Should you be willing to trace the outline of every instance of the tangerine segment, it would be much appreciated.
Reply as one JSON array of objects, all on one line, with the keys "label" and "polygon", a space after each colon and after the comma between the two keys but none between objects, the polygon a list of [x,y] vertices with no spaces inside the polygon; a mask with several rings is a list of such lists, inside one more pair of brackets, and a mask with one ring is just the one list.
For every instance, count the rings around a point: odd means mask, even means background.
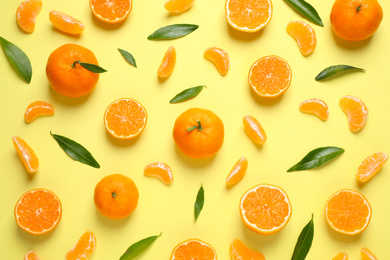
[{"label": "tangerine segment", "polygon": [[302,101],[299,106],[299,109],[301,112],[315,115],[319,118],[324,121],[328,119],[329,114],[329,110],[327,105],[323,100],[316,98],[313,98]]},{"label": "tangerine segment", "polygon": [[172,46],[170,47],[169,47],[165,54],[159,67],[157,73],[159,78],[168,78],[171,74],[173,71],[175,65],[176,59],[176,51],[174,47]]},{"label": "tangerine segment", "polygon": [[111,103],[107,108],[104,115],[104,122],[106,129],[113,137],[121,139],[130,139],[139,136],[144,129],[146,125],[147,121],[147,112],[140,102],[134,99],[128,98],[121,98]]},{"label": "tangerine segment", "polygon": [[366,182],[376,175],[381,169],[383,166],[388,160],[388,156],[387,154],[382,152],[378,152],[371,155],[364,159],[362,163],[359,165],[357,173],[357,179],[361,182]]},{"label": "tangerine segment", "polygon": [[13,144],[18,155],[24,166],[29,173],[33,173],[37,171],[39,166],[39,160],[35,153],[29,145],[22,139],[17,136],[13,136],[12,138]]},{"label": "tangerine segment", "polygon": [[240,201],[239,207],[242,220],[248,228],[260,234],[269,235],[277,232],[283,229],[291,218],[292,209],[290,201],[286,193],[282,188],[268,184],[260,184],[245,192]]},{"label": "tangerine segment", "polygon": [[90,0],[89,2],[91,10],[95,17],[104,22],[112,24],[121,22],[125,20],[131,12],[132,8],[132,0]]},{"label": "tangerine segment", "polygon": [[246,158],[245,157],[241,157],[236,163],[231,170],[225,181],[227,185],[231,186],[235,184],[243,178],[246,172],[248,166],[248,162]]},{"label": "tangerine segment", "polygon": [[250,85],[257,95],[261,96],[259,97],[273,98],[278,96],[285,92],[289,87],[291,83],[292,75],[291,69],[288,63],[283,59],[274,55],[266,56],[259,59],[252,65],[249,71],[248,80]]},{"label": "tangerine segment", "polygon": [[154,162],[145,166],[144,171],[144,175],[146,176],[155,177],[161,180],[164,184],[169,185],[171,185],[173,181],[173,176],[171,168],[166,164],[162,162]]},{"label": "tangerine segment", "polygon": [[342,97],[339,102],[339,104],[342,110],[346,113],[348,120],[349,129],[353,132],[357,132],[361,130],[365,125],[367,121],[368,115],[368,109],[364,102],[360,99],[356,97],[347,95],[347,96]]},{"label": "tangerine segment", "polygon": [[325,215],[327,222],[331,228],[340,233],[348,235],[355,235],[360,233],[364,231],[367,227],[370,221],[372,213],[371,207],[367,199],[360,193],[356,191],[347,189],[342,189],[330,196],[326,203],[325,208]]},{"label": "tangerine segment", "polygon": [[332,260],[348,260],[348,256],[347,253],[342,252],[342,253],[337,254]]},{"label": "tangerine segment", "polygon": [[302,55],[307,56],[311,54],[314,50],[316,46],[317,40],[315,32],[313,28],[308,24],[304,22],[300,21],[291,21],[287,26],[287,31],[296,41],[302,54]]},{"label": "tangerine segment", "polygon": [[30,251],[25,255],[24,260],[41,260],[38,256],[35,251],[32,250]]},{"label": "tangerine segment", "polygon": [[180,13],[185,11],[189,9],[193,4],[195,0],[169,0],[165,3],[164,7],[167,11],[175,13]]},{"label": "tangerine segment", "polygon": [[89,231],[86,231],[80,238],[75,246],[67,252],[65,256],[65,260],[86,260],[90,259],[90,258],[94,252],[96,247],[96,237],[94,233]]},{"label": "tangerine segment", "polygon": [[256,118],[253,117],[249,115],[245,115],[243,119],[243,122],[245,131],[251,140],[257,144],[263,144],[266,142],[267,138],[266,134],[263,128]]},{"label": "tangerine segment", "polygon": [[17,9],[16,16],[17,23],[18,25],[24,32],[31,33],[34,31],[37,17],[42,8],[42,1],[40,0],[26,0],[20,4]]},{"label": "tangerine segment", "polygon": [[237,239],[234,239],[230,245],[230,255],[232,260],[265,260],[265,257],[259,252],[251,249],[246,246],[241,240]]},{"label": "tangerine segment", "polygon": [[193,259],[200,260],[215,260],[217,259],[217,255],[215,250],[212,246],[205,242],[195,238],[194,238],[187,240],[180,243],[175,247],[170,257],[170,260],[195,260]]},{"label": "tangerine segment", "polygon": [[369,249],[364,247],[365,248],[361,248],[361,256],[362,260],[378,260],[378,259]]},{"label": "tangerine segment", "polygon": [[235,29],[240,31],[253,33],[258,31],[265,27],[270,21],[272,16],[273,10],[272,2],[269,0],[226,0],[225,5],[225,14],[228,24]]},{"label": "tangerine segment", "polygon": [[221,75],[226,75],[228,71],[230,64],[230,60],[227,52],[220,48],[216,47],[210,47],[204,51],[204,58],[212,62],[216,67]]},{"label": "tangerine segment", "polygon": [[76,19],[69,15],[59,11],[51,10],[49,14],[49,19],[54,26],[61,31],[66,33],[73,34],[80,34],[84,29],[84,24],[80,21]]},{"label": "tangerine segment", "polygon": [[35,101],[28,105],[28,106],[24,115],[24,118],[27,123],[30,123],[40,116],[49,116],[54,115],[55,111],[54,106],[49,103],[45,101]]},{"label": "tangerine segment", "polygon": [[31,234],[35,235],[39,235],[44,234],[54,229],[58,224],[61,219],[62,213],[62,209],[61,202],[57,196],[51,191],[41,188],[28,191],[22,195],[15,205],[14,213],[17,225],[22,229]]}]

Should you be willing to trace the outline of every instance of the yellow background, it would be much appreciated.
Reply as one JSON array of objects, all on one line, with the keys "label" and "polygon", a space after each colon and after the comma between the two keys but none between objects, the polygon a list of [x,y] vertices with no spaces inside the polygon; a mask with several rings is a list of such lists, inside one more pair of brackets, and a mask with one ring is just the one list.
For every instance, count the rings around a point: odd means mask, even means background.
[{"label": "yellow background", "polygon": [[[168,259],[175,244],[192,237],[202,239],[215,247],[219,259],[229,259],[229,244],[237,237],[250,247],[262,252],[267,259],[290,259],[301,230],[314,214],[315,233],[313,245],[306,259],[331,259],[339,252],[347,252],[351,259],[360,259],[360,247],[369,247],[381,260],[390,259],[387,243],[390,239],[389,204],[390,165],[385,165],[381,172],[363,187],[358,185],[355,175],[358,166],[365,157],[379,151],[390,153],[389,129],[390,125],[389,20],[390,1],[381,0],[384,18],[380,27],[373,37],[363,42],[349,43],[336,38],[332,32],[329,17],[333,1],[310,0],[322,18],[325,27],[314,25],[296,12],[284,1],[273,1],[273,16],[270,23],[260,32],[253,34],[240,33],[229,27],[225,19],[224,0],[197,0],[189,11],[179,15],[171,15],[163,8],[165,0],[135,0],[132,12],[123,24],[108,26],[93,17],[87,0],[43,0],[43,8],[37,19],[35,33],[24,34],[16,25],[15,14],[19,1],[3,1],[0,5],[0,35],[19,46],[30,58],[33,69],[32,84],[27,84],[17,75],[2,50],[0,54],[0,125],[0,173],[1,196],[0,225],[1,259],[22,259],[27,251],[34,249],[43,260],[61,259],[86,230],[96,233],[97,249],[92,259],[118,259],[131,244],[147,236],[163,234],[139,259]],[[64,97],[52,91],[45,74],[46,60],[53,50],[66,43],[77,43],[92,50],[107,73],[102,74],[94,91],[86,97],[74,99]],[[174,122],[178,115],[193,106],[212,110],[224,121],[225,139],[223,147],[214,158],[203,161],[189,160],[176,149],[171,133]],[[240,220],[238,201],[246,190],[259,183],[271,183],[282,187],[289,195],[293,209],[292,219],[281,232],[270,236],[262,236],[247,229]],[[54,231],[42,236],[33,236],[17,228],[12,208],[23,193],[38,186],[52,190],[61,198],[63,209],[62,220]],[[328,197],[342,187],[361,191],[371,203],[373,210],[372,220],[366,231],[356,236],[342,236],[329,228],[324,217],[324,206]],[[93,190],[99,179],[114,173],[121,173],[132,178],[141,192],[138,207],[128,219],[112,221],[100,215],[93,203]],[[288,60],[293,72],[292,85],[280,98],[265,100],[253,95],[247,82],[248,69],[258,58],[274,54]],[[113,101],[124,96],[138,99],[148,111],[147,126],[139,138],[133,141],[115,140],[107,134],[102,120],[105,109]],[[285,171],[312,149],[324,146],[337,146],[345,149],[345,153],[324,167],[308,171],[289,173]],[[348,129],[346,116],[338,106],[339,99],[345,95],[355,95],[368,105],[369,115],[367,124],[361,132],[353,133]],[[286,31],[286,25],[293,20],[301,20],[309,23],[316,31],[318,42],[314,53],[308,57],[301,56],[295,41]],[[50,135],[50,131],[70,138],[84,145],[102,166],[99,170],[72,160],[67,156]],[[71,37],[54,29],[47,16],[52,9],[65,12],[81,20],[86,26],[80,37]],[[40,167],[35,176],[29,177],[15,151],[10,138],[15,135],[21,137],[33,148],[40,160]],[[148,41],[147,36],[160,27],[177,23],[199,24],[199,29],[183,38],[167,41]],[[143,166],[154,161],[166,162],[173,169],[174,181],[170,187],[143,175]],[[224,77],[219,74],[213,64],[203,58],[203,50],[213,46],[221,47],[229,53],[231,61],[230,71]],[[264,146],[256,146],[245,134],[241,118],[247,114],[257,117],[269,137]],[[45,100],[55,105],[56,115],[40,118],[30,124],[25,123],[23,117],[27,105],[34,100]],[[329,105],[330,117],[324,123],[316,117],[299,112],[298,106],[301,101],[314,97],[321,98]],[[366,72],[349,73],[321,83],[313,79],[325,66],[346,64],[364,68]],[[177,62],[172,75],[164,82],[159,82],[156,71],[169,45],[177,49]],[[249,167],[243,180],[230,189],[226,189],[225,178],[238,159],[243,156],[249,160]],[[171,98],[184,89],[203,84],[208,86],[195,99],[178,104],[168,104]],[[202,182],[205,190],[205,204],[198,220],[194,222],[193,210],[196,194]],[[138,68],[130,66],[116,49],[123,48],[134,55]]]}]

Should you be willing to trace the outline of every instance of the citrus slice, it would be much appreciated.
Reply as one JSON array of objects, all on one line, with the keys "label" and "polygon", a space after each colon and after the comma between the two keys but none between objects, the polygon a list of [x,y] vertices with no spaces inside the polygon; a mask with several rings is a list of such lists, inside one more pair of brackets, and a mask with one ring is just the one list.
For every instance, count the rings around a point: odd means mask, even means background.
[{"label": "citrus slice", "polygon": [[304,113],[316,115],[319,118],[324,121],[328,119],[329,114],[329,110],[327,105],[323,100],[316,98],[313,98],[302,101],[299,106],[299,110]]},{"label": "citrus slice", "polygon": [[231,186],[235,184],[241,180],[244,176],[246,172],[248,166],[248,162],[246,158],[245,157],[241,157],[236,163],[233,167],[226,179],[226,184],[229,186]]},{"label": "citrus slice", "polygon": [[169,0],[165,3],[164,7],[167,11],[175,13],[180,13],[190,9],[193,4],[195,0]]},{"label": "citrus slice", "polygon": [[49,19],[54,26],[61,31],[70,34],[80,34],[84,29],[84,24],[80,21],[76,19],[69,15],[59,11],[51,10],[49,14]]},{"label": "citrus slice", "polygon": [[25,32],[30,33],[34,32],[37,17],[42,8],[42,1],[40,0],[25,0],[18,6],[16,14],[16,18],[18,26]]},{"label": "citrus slice", "polygon": [[346,113],[348,120],[349,129],[353,132],[357,132],[361,130],[365,125],[367,121],[368,115],[368,109],[364,102],[360,99],[356,97],[347,95],[347,96],[342,97],[339,102],[339,104],[342,110]]},{"label": "citrus slice", "polygon": [[331,228],[340,233],[348,235],[355,235],[360,233],[364,231],[367,227],[370,221],[372,213],[372,209],[367,199],[360,193],[356,191],[347,189],[341,189],[329,197],[326,203],[325,208],[325,215],[327,222]]},{"label": "citrus slice", "polygon": [[31,234],[35,235],[39,235],[44,234],[53,230],[58,224],[61,219],[62,213],[62,209],[61,202],[57,196],[51,191],[39,188],[28,191],[22,195],[15,205],[14,213],[17,225],[22,229]]},{"label": "citrus slice", "polygon": [[148,164],[144,169],[144,175],[146,176],[155,177],[161,180],[164,184],[168,185],[172,184],[173,180],[173,176],[171,168],[166,164],[162,162],[155,162]]},{"label": "citrus slice", "polygon": [[221,75],[223,76],[227,74],[230,64],[230,60],[227,52],[220,48],[216,47],[209,47],[211,48],[207,48],[204,52],[204,58],[210,61],[214,64]]},{"label": "citrus slice", "polygon": [[170,47],[169,47],[165,54],[159,67],[157,73],[159,78],[168,78],[171,74],[173,71],[175,65],[176,59],[176,51],[174,47],[172,46]]},{"label": "citrus slice", "polygon": [[376,175],[381,169],[388,159],[388,155],[387,154],[382,152],[378,152],[371,155],[364,159],[362,163],[359,165],[357,173],[357,179],[361,182],[366,182]]},{"label": "citrus slice", "polygon": [[291,83],[292,75],[291,69],[288,63],[283,59],[274,55],[266,56],[259,59],[251,66],[248,77],[249,83],[250,85],[257,95],[268,98],[273,98],[278,96],[285,92],[289,87]]},{"label": "citrus slice", "polygon": [[105,126],[107,130],[113,137],[121,139],[130,139],[139,136],[144,129],[146,125],[147,121],[147,112],[145,108],[139,102],[134,99],[128,98],[123,98],[115,101],[110,104],[107,108],[104,115],[104,120]]},{"label": "citrus slice", "polygon": [[41,260],[38,256],[35,251],[32,250],[30,251],[25,255],[24,260]]},{"label": "citrus slice", "polygon": [[271,19],[273,11],[272,2],[269,0],[226,0],[225,5],[225,14],[228,24],[235,29],[240,31],[253,33],[259,31],[269,23]]},{"label": "citrus slice", "polygon": [[86,260],[90,259],[90,258],[94,252],[96,247],[96,237],[94,233],[89,231],[86,231],[80,238],[75,246],[67,252],[65,256],[65,260]]},{"label": "citrus slice", "polygon": [[378,258],[367,248],[361,248],[361,256],[362,260],[378,260]]},{"label": "citrus slice", "polygon": [[348,260],[348,256],[347,253],[342,252],[342,253],[337,254],[332,260]]},{"label": "citrus slice", "polygon": [[315,32],[313,28],[308,24],[304,22],[300,21],[291,21],[287,26],[287,32],[295,39],[302,54],[302,55],[307,56],[311,54],[314,50],[316,46],[317,40]]},{"label": "citrus slice", "polygon": [[125,20],[131,12],[132,8],[132,0],[90,0],[89,2],[91,10],[95,17],[104,22],[112,24],[121,22]]},{"label": "citrus slice", "polygon": [[265,260],[265,257],[259,252],[251,249],[246,246],[241,240],[237,239],[234,239],[230,245],[230,255],[232,260]]},{"label": "citrus slice", "polygon": [[257,144],[263,144],[267,141],[267,137],[265,132],[263,128],[256,118],[253,117],[249,115],[245,115],[243,119],[243,123],[245,131],[251,140]]},{"label": "citrus slice", "polygon": [[39,166],[39,160],[38,158],[30,146],[22,139],[16,136],[13,136],[12,139],[15,149],[19,157],[27,171],[27,172],[32,173],[36,172]]},{"label": "citrus slice", "polygon": [[49,103],[45,101],[35,101],[31,103],[28,106],[24,115],[24,118],[27,123],[31,123],[32,122],[37,118],[41,116],[49,116],[54,115],[55,111],[54,106]]},{"label": "citrus slice", "polygon": [[240,201],[239,207],[242,220],[248,228],[260,234],[269,235],[277,232],[283,229],[291,218],[292,209],[290,201],[286,193],[282,188],[268,184],[260,184],[245,192]]},{"label": "citrus slice", "polygon": [[170,257],[170,260],[192,260],[196,259],[197,260],[216,260],[217,258],[216,252],[214,248],[212,246],[205,242],[195,238],[194,238],[187,240],[180,243],[175,247]]}]

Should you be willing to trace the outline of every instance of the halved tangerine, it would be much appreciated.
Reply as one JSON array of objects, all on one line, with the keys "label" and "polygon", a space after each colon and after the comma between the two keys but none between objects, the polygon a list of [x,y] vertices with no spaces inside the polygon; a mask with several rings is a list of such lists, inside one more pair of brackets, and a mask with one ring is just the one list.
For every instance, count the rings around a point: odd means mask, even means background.
[{"label": "halved tangerine", "polygon": [[170,260],[217,260],[217,255],[215,249],[209,244],[201,240],[194,238],[182,242],[177,245],[171,253]]},{"label": "halved tangerine", "polygon": [[144,171],[144,175],[146,176],[155,177],[161,180],[164,184],[169,185],[171,185],[173,181],[173,176],[171,168],[166,164],[162,162],[153,162],[145,166]]},{"label": "halved tangerine", "polygon": [[54,115],[55,111],[54,106],[49,103],[45,101],[35,101],[31,103],[28,106],[24,115],[24,118],[27,123],[31,123],[32,122],[37,118],[41,116],[49,116]]},{"label": "halved tangerine", "polygon": [[34,32],[37,17],[42,8],[42,1],[40,0],[25,0],[18,6],[16,14],[16,18],[18,26],[25,32],[30,33]]},{"label": "halved tangerine", "polygon": [[341,108],[346,114],[348,119],[348,123],[349,129],[353,132],[357,132],[361,130],[365,125],[367,121],[368,115],[368,109],[365,103],[359,98],[352,96],[349,95],[342,97],[339,102],[339,104]]},{"label": "halved tangerine", "polygon": [[61,31],[70,34],[79,34],[83,31],[85,26],[82,22],[75,18],[69,15],[59,11],[51,10],[49,14],[49,19],[54,26]]},{"label": "halved tangerine", "polygon": [[329,114],[329,110],[327,105],[323,100],[316,98],[313,98],[302,101],[299,106],[299,109],[301,112],[315,115],[319,118],[324,121],[328,119]]},{"label": "halved tangerine", "polygon": [[287,26],[287,31],[296,41],[302,54],[302,55],[307,56],[311,54],[314,50],[316,46],[317,40],[315,32],[313,28],[308,24],[304,22],[300,21],[291,21]]},{"label": "halved tangerine", "polygon": [[211,48],[207,48],[204,52],[204,58],[210,61],[214,64],[221,75],[226,75],[228,71],[230,65],[230,61],[228,53],[222,49],[217,47],[209,47]]},{"label": "halved tangerine", "polygon": [[357,179],[361,182],[366,182],[376,175],[381,169],[383,166],[388,160],[388,156],[387,154],[382,152],[378,152],[371,155],[365,158],[359,166],[358,168],[357,175]]},{"label": "halved tangerine", "polygon": [[121,22],[125,20],[131,12],[132,8],[132,0],[90,0],[89,2],[91,10],[95,17],[104,22],[112,24]]}]

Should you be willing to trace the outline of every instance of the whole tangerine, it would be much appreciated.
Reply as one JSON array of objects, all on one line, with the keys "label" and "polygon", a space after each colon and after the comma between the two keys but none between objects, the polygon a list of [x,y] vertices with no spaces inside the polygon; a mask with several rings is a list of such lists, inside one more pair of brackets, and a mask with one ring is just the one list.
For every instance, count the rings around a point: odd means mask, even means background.
[{"label": "whole tangerine", "polygon": [[187,156],[194,159],[204,159],[212,157],[215,154],[221,149],[224,139],[224,126],[222,120],[213,112],[207,109],[195,108],[191,108],[182,113],[176,120],[173,129],[173,137],[176,144],[180,151],[181,151]]}]

